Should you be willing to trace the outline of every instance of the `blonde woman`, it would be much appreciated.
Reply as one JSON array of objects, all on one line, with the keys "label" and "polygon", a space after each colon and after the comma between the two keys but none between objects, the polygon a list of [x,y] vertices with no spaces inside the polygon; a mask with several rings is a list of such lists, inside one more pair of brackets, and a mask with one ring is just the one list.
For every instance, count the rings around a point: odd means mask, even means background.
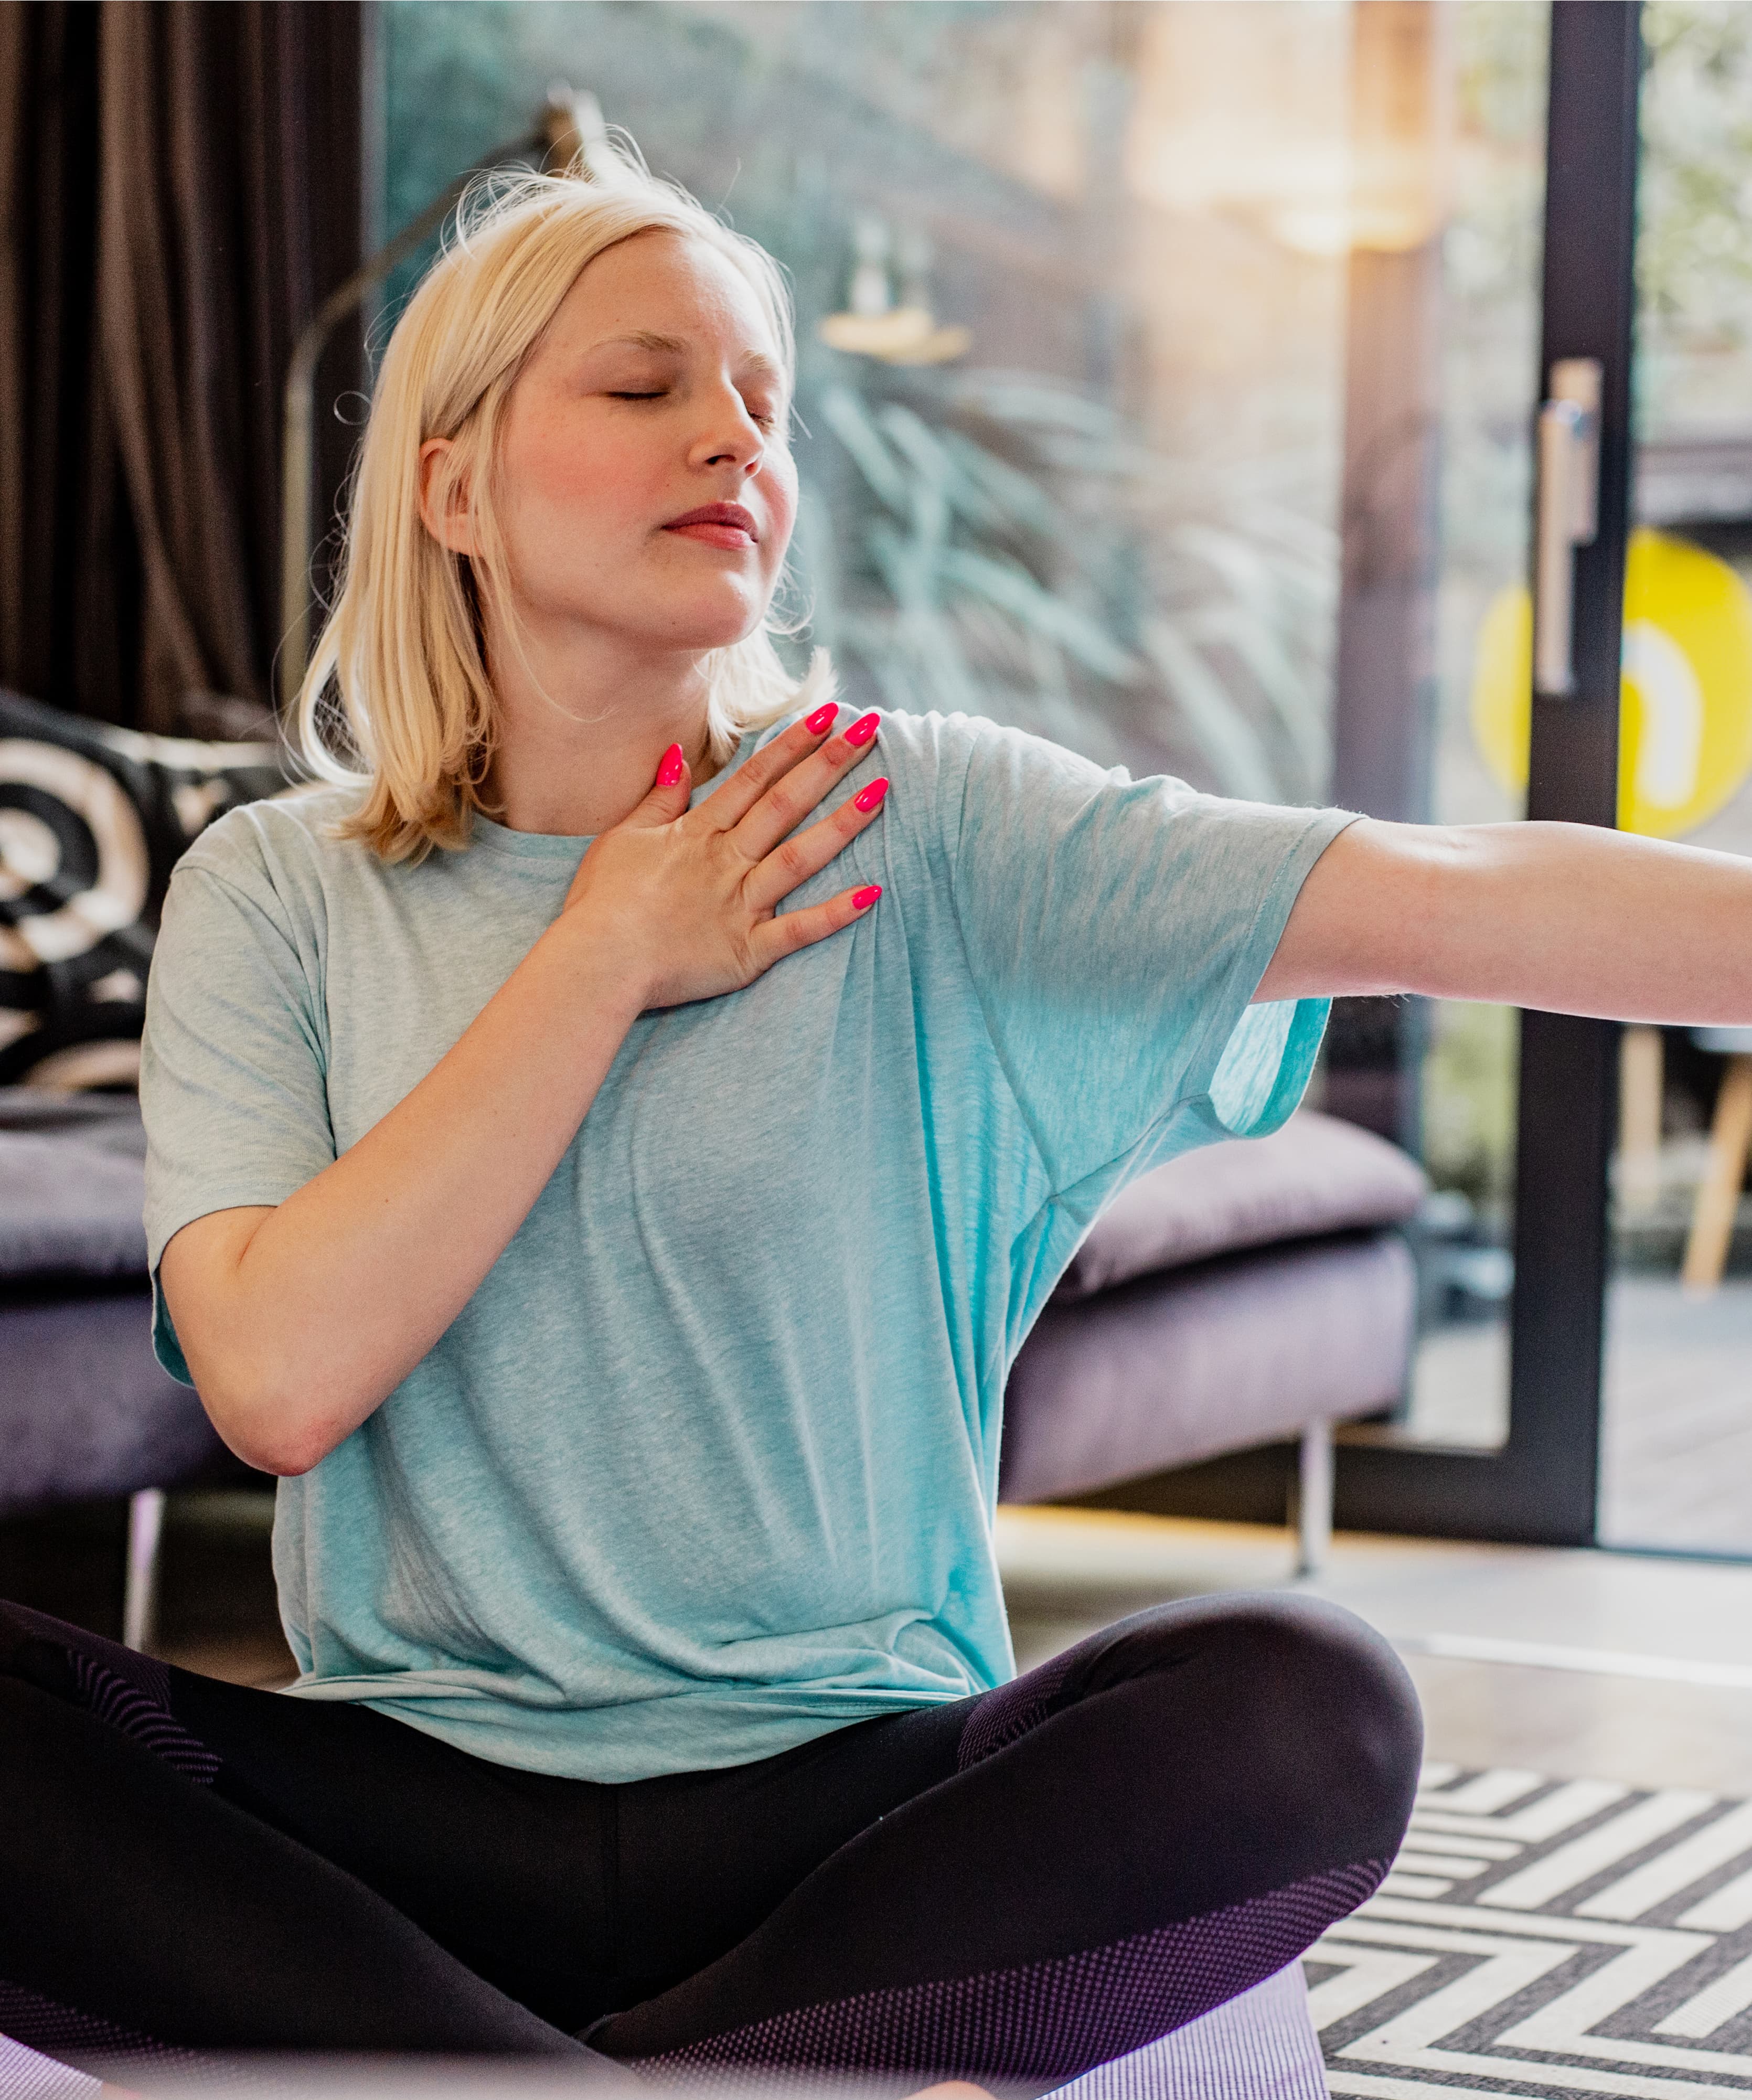
[{"label": "blonde woman", "polygon": [[94,2060],[126,2045],[545,2054],[669,2074],[770,2065],[1051,2084],[1138,2046],[1281,1968],[1378,1883],[1406,1826],[1420,1746],[1415,1698],[1385,1645],[1345,1613],[1291,1596],[1205,1599],[1145,1612],[1014,1681],[991,1529],[1007,1366],[1082,1233],[1125,1181],[1177,1151],[1281,1122],[1306,1083],[1331,993],[1406,990],[1653,1018],[1752,1021],[1752,871],[1727,860],[1555,827],[1423,832],[1135,782],[986,722],[838,708],[823,676],[793,691],[764,627],[794,514],[789,320],[774,266],[691,203],[629,167],[602,181],[530,178],[477,202],[394,332],[362,447],[342,589],[306,688],[302,734],[321,791],[229,814],[182,862],[154,963],[144,1064],[157,1347],[241,1456],[281,1476],[274,1557],[298,1679],[288,1697],[208,1682],[18,1610],[0,1615],[0,2029]]}]

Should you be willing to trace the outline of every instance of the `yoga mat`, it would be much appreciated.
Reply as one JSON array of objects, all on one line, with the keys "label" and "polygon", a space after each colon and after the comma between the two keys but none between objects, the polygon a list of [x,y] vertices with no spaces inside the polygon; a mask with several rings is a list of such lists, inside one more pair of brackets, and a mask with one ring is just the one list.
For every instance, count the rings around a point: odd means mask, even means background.
[{"label": "yoga mat", "polygon": [[[1294,1964],[1248,1992],[1145,2048],[1101,2066],[1054,2091],[1049,2100],[1326,2100],[1327,2089],[1300,1964]],[[0,2100],[97,2100],[97,2081],[0,2034]],[[433,2067],[429,2080],[406,2065],[353,2072],[357,2089],[399,2096],[426,2090],[476,2099],[495,2087],[492,2074],[455,2065]],[[281,2061],[277,2076],[258,2068],[255,2077],[240,2081],[286,2094],[298,2092],[299,2067]],[[350,2082],[343,2073],[337,2086],[333,2067],[305,2066],[311,2094],[332,2097]],[[527,2100],[538,2100],[538,2089],[589,2090],[589,2085],[558,2077],[529,2076]],[[497,2089],[514,2095],[524,2080],[513,2076]],[[181,2089],[188,2077],[180,2066],[169,2082]],[[142,2082],[163,2092],[165,2082],[150,2078]],[[210,2091],[222,2093],[227,2084],[222,2079]]]},{"label": "yoga mat", "polygon": [[1295,1962],[1240,1996],[1136,2052],[1096,2067],[1054,2091],[1048,2100],[1326,2100],[1328,2089],[1300,1963]]}]

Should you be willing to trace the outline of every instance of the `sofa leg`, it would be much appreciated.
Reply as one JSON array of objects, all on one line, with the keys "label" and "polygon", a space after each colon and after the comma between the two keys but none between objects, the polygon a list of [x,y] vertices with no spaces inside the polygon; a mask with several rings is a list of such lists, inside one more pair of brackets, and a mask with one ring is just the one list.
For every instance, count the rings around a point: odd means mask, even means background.
[{"label": "sofa leg", "polygon": [[1298,1533],[1298,1576],[1317,1576],[1325,1567],[1331,1541],[1334,1488],[1334,1460],[1332,1426],[1328,1421],[1316,1421],[1305,1427],[1300,1441],[1296,1501],[1296,1521]]},{"label": "sofa leg", "polygon": [[126,1646],[140,1652],[149,1652],[156,1635],[160,1544],[165,1502],[164,1491],[148,1489],[134,1493],[130,1502],[122,1635]]}]

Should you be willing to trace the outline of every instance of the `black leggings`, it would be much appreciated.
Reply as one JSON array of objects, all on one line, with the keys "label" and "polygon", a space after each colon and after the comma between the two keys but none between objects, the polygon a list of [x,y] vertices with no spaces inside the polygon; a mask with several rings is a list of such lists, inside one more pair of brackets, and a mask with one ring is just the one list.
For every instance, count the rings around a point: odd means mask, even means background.
[{"label": "black leggings", "polygon": [[236,1688],[161,1665],[36,1613],[0,1605],[0,2033],[99,2073],[168,2051],[424,2052],[607,2058],[660,2077],[757,2065],[1052,2084],[1149,2042],[1278,1971],[1375,1889],[1403,1836],[1415,1785],[1422,1731],[1413,1688],[1383,1640],[1336,1607],[1269,1595],[1189,1600],[1129,1617],[992,1693],[856,1723],[757,1763],[614,1785],[532,1775],[479,1760],[368,1709]]}]

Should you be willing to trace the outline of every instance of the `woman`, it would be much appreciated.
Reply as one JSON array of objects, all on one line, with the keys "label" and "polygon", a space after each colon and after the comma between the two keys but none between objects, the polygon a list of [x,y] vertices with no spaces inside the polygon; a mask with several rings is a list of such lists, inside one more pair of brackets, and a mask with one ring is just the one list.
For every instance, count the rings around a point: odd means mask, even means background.
[{"label": "woman", "polygon": [[686,199],[628,168],[596,183],[531,177],[479,203],[395,329],[363,443],[342,592],[304,690],[305,748],[330,788],[227,816],[181,863],[154,965],[144,1065],[157,1346],[241,1456],[281,1476],[275,1563],[299,1680],[286,1698],[164,1669],[20,1611],[6,1618],[0,2026],[29,2040],[73,2008],[94,2034],[189,2046],[596,2055],[661,2073],[768,2064],[1053,2083],[1145,2042],[1280,1968],[1377,1885],[1406,1826],[1420,1745],[1414,1696],[1385,1645],[1345,1613],[1295,1597],[1207,1599],[1141,1613],[1014,1682],[990,1530],[1006,1369],[1080,1235],[1124,1181],[1196,1143],[1273,1127],[1304,1088],[1331,993],[1406,990],[1654,1018],[1752,1021],[1733,933],[1752,929],[1752,872],[1728,860],[1556,827],[1425,832],[1133,783],[990,723],[838,709],[822,668],[793,691],[765,629],[793,517],[788,315],[774,267]]}]

